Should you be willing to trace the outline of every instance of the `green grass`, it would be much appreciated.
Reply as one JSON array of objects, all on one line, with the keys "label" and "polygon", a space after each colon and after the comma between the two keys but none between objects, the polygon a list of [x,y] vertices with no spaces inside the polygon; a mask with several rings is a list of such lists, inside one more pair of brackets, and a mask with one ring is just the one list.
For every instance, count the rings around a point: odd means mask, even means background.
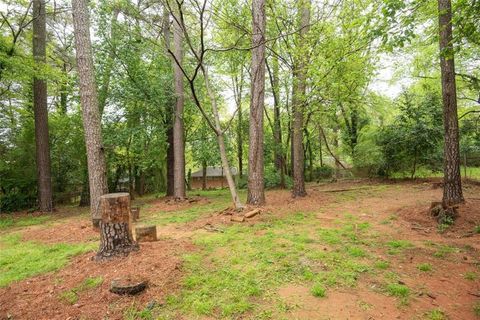
[{"label": "green grass", "polygon": [[13,282],[44,273],[57,270],[64,266],[69,260],[72,257],[90,250],[96,247],[96,244],[89,243],[75,244],[57,244],[49,245],[28,241],[22,241],[20,235],[16,234],[10,234],[0,238],[0,287],[5,287]]},{"label": "green grass", "polygon": [[51,217],[46,215],[44,216],[28,216],[16,217],[4,216],[0,217],[0,230],[9,228],[18,227],[24,227],[34,225],[42,224],[47,221],[51,219]]},{"label": "green grass", "polygon": [[391,283],[386,286],[386,291],[388,295],[399,298],[401,302],[402,305],[408,304],[408,300],[410,296],[410,289],[406,286],[401,284],[395,283]]},{"label": "green grass", "polygon": [[424,318],[427,320],[447,320],[448,318],[444,312],[442,310],[438,309],[434,309],[426,313],[425,314]]},{"label": "green grass", "polygon": [[265,217],[266,221],[252,226],[236,224],[224,229],[222,233],[197,234],[194,238],[194,243],[201,249],[197,252],[184,256],[184,270],[186,274],[179,294],[169,296],[165,306],[156,310],[161,319],[173,319],[178,311],[188,319],[204,316],[219,318],[237,318],[248,312],[259,318],[268,316],[272,310],[264,310],[265,305],[259,305],[257,301],[267,301],[271,304],[278,303],[272,297],[276,296],[279,288],[290,283],[296,283],[310,288],[311,294],[318,297],[325,296],[329,287],[354,287],[362,273],[370,272],[371,268],[364,260],[370,258],[367,252],[370,239],[369,225],[360,221],[355,217],[349,217],[342,223],[342,227],[335,229],[318,228],[321,224],[314,213],[296,212],[284,218]]},{"label": "green grass", "polygon": [[474,281],[478,279],[478,275],[474,272],[473,272],[470,271],[465,273],[464,278],[467,280]]},{"label": "green grass", "polygon": [[407,249],[413,248],[413,246],[409,241],[405,240],[391,240],[393,241],[388,241],[386,244],[388,248],[387,253],[391,255],[395,255],[400,253]]},{"label": "green grass", "polygon": [[428,263],[424,263],[417,265],[417,269],[423,272],[428,272],[432,271],[432,265]]},{"label": "green grass", "polygon": [[476,317],[480,317],[480,302],[477,302],[473,307],[473,311]]},{"label": "green grass", "polygon": [[[420,178],[443,177],[443,171],[432,171],[422,167],[416,170],[415,178]],[[480,179],[480,167],[467,167],[466,172],[468,178],[473,179]],[[412,173],[407,171],[405,172],[394,173],[391,178],[410,178]],[[465,176],[465,167],[461,165],[461,173],[463,179]]]},{"label": "green grass", "polygon": [[[222,210],[231,205],[231,201],[230,194],[228,189],[221,189],[217,190],[200,191],[190,192],[189,196],[198,196],[207,197],[210,202],[208,203],[196,203],[192,206],[182,209],[171,211],[161,211],[140,219],[141,223],[158,225],[177,224],[190,222],[196,220],[201,216],[214,213]],[[239,193],[242,199],[246,197],[245,191],[240,190]],[[148,204],[143,207],[148,208]]]},{"label": "green grass", "polygon": [[379,261],[376,261],[374,266],[376,266],[374,267],[381,270],[385,270],[389,268],[390,264],[388,261],[382,260],[378,260]]},{"label": "green grass", "polygon": [[311,289],[311,292],[313,296],[321,298],[326,296],[326,290],[324,286],[316,283],[316,284],[313,285]]},{"label": "green grass", "polygon": [[103,279],[100,275],[100,277],[91,277],[87,278],[80,284],[74,288],[63,292],[59,294],[59,299],[69,304],[73,304],[77,303],[79,298],[79,294],[85,291],[96,288],[102,284],[103,283]]}]

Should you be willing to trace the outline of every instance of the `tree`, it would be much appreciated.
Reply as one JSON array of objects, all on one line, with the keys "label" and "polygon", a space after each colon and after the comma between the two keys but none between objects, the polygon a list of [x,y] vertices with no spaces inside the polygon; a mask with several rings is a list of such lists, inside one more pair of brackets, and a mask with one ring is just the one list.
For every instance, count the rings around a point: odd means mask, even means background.
[{"label": "tree", "polygon": [[302,197],[306,195],[305,187],[304,166],[303,130],[304,122],[304,116],[306,89],[306,66],[307,62],[305,57],[304,38],[309,29],[310,19],[310,0],[301,0],[298,2],[299,26],[298,52],[294,63],[293,76],[293,95],[292,99],[293,115],[293,135],[292,139],[293,147],[293,188],[292,193],[293,197]]},{"label": "tree", "polygon": [[449,206],[464,202],[461,183],[459,142],[459,133],[457,109],[455,70],[452,29],[452,12],[450,0],[438,0],[439,26],[440,61],[443,105],[444,131],[444,184],[443,197],[442,201],[445,206]]},{"label": "tree", "polygon": [[253,31],[252,68],[250,113],[249,132],[249,151],[248,174],[248,187],[247,204],[260,205],[265,204],[264,183],[264,150],[263,145],[264,141],[263,136],[264,93],[265,87],[265,31],[266,25],[265,4],[265,0],[253,0],[252,5],[252,13],[253,17],[252,28]]},{"label": "tree", "polygon": [[183,64],[183,52],[182,43],[183,33],[180,25],[177,19],[174,19],[173,28],[173,53],[176,59],[172,59],[174,72],[175,92],[176,98],[174,110],[173,138],[174,160],[174,198],[179,199],[184,199],[186,195],[185,190],[185,156],[184,133],[184,98],[183,75],[179,65]]},{"label": "tree", "polygon": [[[48,117],[47,94],[47,84],[45,80],[35,76],[33,82],[33,98],[35,125],[36,159],[37,173],[38,197],[39,209],[44,212],[50,212],[53,208],[53,201],[51,177],[51,168],[49,138]],[[33,0],[33,53],[34,59],[40,74],[45,65],[46,59],[46,4],[44,0]]]},{"label": "tree", "polygon": [[104,149],[102,141],[100,113],[99,115],[97,90],[94,70],[89,27],[90,27],[88,9],[86,0],[72,0],[72,8],[75,42],[77,66],[79,76],[80,88],[80,99],[82,107],[83,117],[84,132],[87,154],[90,195],[90,207],[94,226],[97,226],[101,218],[99,209],[100,201],[100,197],[108,191],[106,175],[106,167]]}]

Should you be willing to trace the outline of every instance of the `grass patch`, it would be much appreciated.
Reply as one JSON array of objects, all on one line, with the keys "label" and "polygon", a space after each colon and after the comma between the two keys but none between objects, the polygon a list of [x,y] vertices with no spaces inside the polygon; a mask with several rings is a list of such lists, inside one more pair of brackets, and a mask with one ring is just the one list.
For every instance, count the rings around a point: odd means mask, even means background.
[{"label": "grass patch", "polygon": [[440,245],[437,250],[433,253],[433,256],[437,258],[444,258],[448,255],[452,253],[456,253],[459,252],[459,249],[451,246],[445,245]]},{"label": "grass patch", "polygon": [[23,227],[41,224],[49,220],[50,220],[50,216],[45,215],[43,216],[32,216],[28,215],[28,216],[17,217],[5,216],[0,217],[0,230],[9,228],[18,227]]},{"label": "grass patch", "polygon": [[480,317],[480,302],[477,302],[473,307],[473,311],[476,317]]},{"label": "grass patch", "polygon": [[417,269],[420,271],[424,272],[428,272],[432,271],[432,265],[428,263],[423,263],[418,265],[417,264]]},{"label": "grass patch", "polygon": [[434,309],[426,313],[424,318],[430,320],[447,320],[448,318],[444,312],[442,310],[438,309]]},{"label": "grass patch", "polygon": [[386,290],[387,294],[390,296],[396,297],[400,299],[402,305],[404,305],[408,304],[408,300],[410,296],[410,289],[406,286],[401,284],[395,283],[391,283],[387,285]]},{"label": "grass patch", "polygon": [[413,246],[409,241],[405,240],[391,240],[393,241],[388,241],[386,244],[388,248],[387,252],[391,255],[395,255],[402,252],[403,251],[410,248],[413,248]]},{"label": "grass patch", "polygon": [[103,279],[100,275],[100,277],[90,277],[85,279],[81,284],[74,288],[63,292],[59,295],[60,300],[61,300],[72,305],[78,302],[78,295],[82,292],[92,289],[93,289],[99,286],[103,283]]},{"label": "grass patch", "polygon": [[321,298],[326,296],[326,290],[324,286],[320,284],[314,284],[311,289],[311,292],[313,296]]},{"label": "grass patch", "polygon": [[69,259],[74,256],[96,248],[96,244],[91,243],[73,244],[57,244],[49,245],[28,241],[21,241],[21,236],[18,234],[10,234],[0,238],[0,246],[2,247],[0,255],[0,287],[4,287],[15,281],[17,281],[40,274],[57,270],[64,266],[69,260]]},{"label": "grass patch", "polygon": [[382,260],[377,260],[379,261],[375,262],[375,268],[382,270],[385,270],[389,268],[390,264],[388,261]]},{"label": "grass patch", "polygon": [[469,271],[465,273],[464,278],[464,279],[472,281],[474,281],[478,279],[478,275],[474,272]]}]

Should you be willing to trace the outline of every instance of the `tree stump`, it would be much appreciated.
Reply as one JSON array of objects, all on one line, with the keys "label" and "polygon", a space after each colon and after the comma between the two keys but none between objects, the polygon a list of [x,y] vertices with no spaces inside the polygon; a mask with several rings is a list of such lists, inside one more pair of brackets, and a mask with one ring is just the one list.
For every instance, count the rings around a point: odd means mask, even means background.
[{"label": "tree stump", "polygon": [[148,242],[157,241],[157,236],[156,227],[155,225],[153,226],[140,226],[135,228],[136,240],[138,242]]},{"label": "tree stump", "polygon": [[110,292],[121,295],[134,295],[141,292],[147,288],[147,281],[138,279],[132,279],[129,278],[125,279],[116,279],[112,281],[110,289]]},{"label": "tree stump", "polygon": [[99,251],[97,252],[96,259],[98,260],[102,260],[118,256],[125,256],[132,251],[138,250],[138,245],[133,241],[130,226],[130,195],[127,193],[113,193],[101,196],[100,201],[100,207],[102,220],[100,222],[100,229],[101,239]]},{"label": "tree stump", "polygon": [[135,222],[139,219],[139,215],[140,209],[139,207],[132,207],[131,209],[131,213],[132,221]]}]

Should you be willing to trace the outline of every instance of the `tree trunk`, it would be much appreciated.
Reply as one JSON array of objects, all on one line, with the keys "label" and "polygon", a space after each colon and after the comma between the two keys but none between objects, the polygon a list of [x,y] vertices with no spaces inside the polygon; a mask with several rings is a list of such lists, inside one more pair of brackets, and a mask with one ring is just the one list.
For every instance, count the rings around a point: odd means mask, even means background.
[{"label": "tree trunk", "polygon": [[[167,139],[167,144],[166,169],[167,182],[166,191],[166,196],[174,196],[174,149],[173,122],[174,116],[173,118],[174,109],[168,104],[167,108],[165,120],[167,129],[166,131]],[[166,50],[167,55],[170,47],[170,15],[167,9],[164,7],[163,16],[163,30],[165,42]]]},{"label": "tree trunk", "polygon": [[264,185],[264,145],[263,123],[264,101],[265,75],[265,29],[266,25],[265,8],[265,0],[253,0],[252,6],[253,22],[252,28],[253,32],[252,67],[251,96],[250,111],[249,134],[249,151],[248,174],[248,190],[247,203],[254,205],[261,205],[265,203]]},{"label": "tree trunk", "polygon": [[[47,96],[47,84],[45,80],[34,77],[33,82],[33,96],[35,129],[36,155],[37,180],[38,192],[38,202],[40,211],[45,212],[51,212],[53,208],[53,203],[49,141],[48,115]],[[45,0],[33,0],[33,55],[37,67],[42,67],[46,61],[46,19]]]},{"label": "tree trunk", "polygon": [[[184,113],[184,97],[183,74],[179,65],[174,61],[172,61],[174,72],[175,91],[176,99],[174,114],[173,139],[174,157],[174,198],[182,200],[186,198],[185,183],[185,158],[184,135],[184,121],[183,117]],[[173,49],[176,60],[181,65],[183,60],[182,37],[183,32],[180,26],[174,18],[173,37]]]},{"label": "tree trunk", "polygon": [[274,100],[274,114],[273,127],[274,153],[274,162],[276,170],[280,172],[280,188],[285,188],[285,170],[283,149],[282,140],[282,135],[280,113],[280,99],[279,95],[280,91],[279,84],[279,64],[278,57],[274,55],[273,60],[272,71],[268,67],[270,81]]},{"label": "tree trunk", "polygon": [[299,27],[300,29],[298,50],[293,72],[293,95],[292,99],[293,117],[293,135],[292,139],[293,145],[293,188],[292,193],[293,197],[302,197],[306,195],[305,187],[304,166],[303,133],[304,112],[305,106],[306,84],[306,62],[304,48],[304,35],[309,31],[310,15],[310,0],[301,0],[298,2],[299,14]]},{"label": "tree trunk", "polygon": [[87,154],[90,194],[90,204],[93,223],[95,227],[101,218],[100,212],[98,208],[100,204],[100,197],[108,191],[106,175],[106,167],[104,151],[102,141],[100,116],[98,106],[98,101],[96,84],[90,38],[89,27],[89,19],[88,8],[85,0],[72,0],[72,10],[77,62],[80,86],[80,100],[82,107],[84,131]]},{"label": "tree trunk", "polygon": [[242,94],[244,78],[243,75],[243,65],[240,72],[240,80],[238,80],[236,74],[233,78],[234,90],[235,98],[237,109],[237,122],[238,120],[237,127],[237,151],[239,171],[239,177],[242,178],[243,176],[243,122],[242,99]]},{"label": "tree trunk", "polygon": [[101,214],[100,229],[101,239],[99,251],[97,252],[96,259],[101,260],[108,259],[117,256],[126,256],[132,251],[138,250],[138,245],[132,240],[130,209],[130,197],[128,193],[114,193],[112,194],[107,194],[100,197],[101,209]]},{"label": "tree trunk", "polygon": [[444,143],[444,178],[443,203],[445,206],[449,206],[464,202],[461,183],[459,142],[459,135],[457,107],[454,56],[452,32],[452,21],[451,0],[438,0],[440,39],[440,58],[442,85],[443,109],[444,128],[445,132]]},{"label": "tree trunk", "polygon": [[224,139],[224,133],[221,127],[219,114],[215,96],[210,86],[209,81],[208,73],[205,67],[201,65],[202,72],[204,76],[205,86],[212,106],[212,110],[214,117],[215,134],[216,134],[218,144],[221,158],[222,167],[225,174],[233,202],[236,209],[243,209],[243,206],[237,193],[235,182],[231,173],[226,150]]},{"label": "tree trunk", "polygon": [[207,165],[206,161],[203,161],[202,166],[202,190],[206,190],[207,188],[206,178],[207,172]]},{"label": "tree trunk", "polygon": [[167,141],[168,143],[166,161],[167,181],[166,196],[174,196],[174,157],[173,134],[173,127],[172,118],[168,116],[167,120],[168,124],[166,125],[170,127],[167,128]]}]

